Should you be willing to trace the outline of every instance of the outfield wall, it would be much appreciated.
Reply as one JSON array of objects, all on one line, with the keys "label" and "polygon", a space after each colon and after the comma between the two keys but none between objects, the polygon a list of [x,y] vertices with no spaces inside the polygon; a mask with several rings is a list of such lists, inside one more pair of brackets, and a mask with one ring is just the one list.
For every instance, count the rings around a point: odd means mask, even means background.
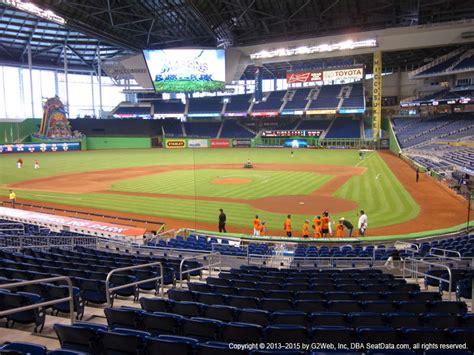
[{"label": "outfield wall", "polygon": [[15,121],[11,120],[3,122],[0,122],[0,144],[10,143],[17,142],[29,142],[29,139],[32,134],[39,131],[41,122],[41,119],[29,118],[22,121]]},{"label": "outfield wall", "polygon": [[168,137],[163,139],[163,147],[167,149],[180,149],[191,148],[195,149],[202,148],[246,148],[255,147],[255,139],[245,138],[233,138],[229,139],[225,138],[219,139],[197,138],[174,138]]},{"label": "outfield wall", "polygon": [[86,139],[87,149],[90,150],[113,149],[146,149],[152,147],[151,140],[149,137],[87,137]]}]

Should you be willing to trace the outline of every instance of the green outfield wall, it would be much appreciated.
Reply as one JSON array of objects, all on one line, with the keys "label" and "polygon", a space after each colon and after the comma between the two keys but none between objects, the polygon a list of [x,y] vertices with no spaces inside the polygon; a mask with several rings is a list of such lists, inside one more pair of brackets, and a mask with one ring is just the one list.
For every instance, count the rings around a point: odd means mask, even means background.
[{"label": "green outfield wall", "polygon": [[14,122],[0,122],[0,144],[11,143],[18,143],[29,142],[32,134],[39,131],[41,122],[41,119],[28,118],[22,121]]},{"label": "green outfield wall", "polygon": [[86,146],[87,150],[115,149],[143,149],[152,147],[150,137],[86,137]]}]

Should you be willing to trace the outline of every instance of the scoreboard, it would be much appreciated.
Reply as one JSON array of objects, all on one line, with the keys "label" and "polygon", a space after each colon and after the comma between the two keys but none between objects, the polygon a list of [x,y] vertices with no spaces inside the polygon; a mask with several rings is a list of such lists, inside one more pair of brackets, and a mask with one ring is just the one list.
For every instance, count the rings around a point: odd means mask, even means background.
[{"label": "scoreboard", "polygon": [[279,137],[283,138],[288,137],[319,137],[322,133],[324,131],[318,130],[264,130],[262,133],[262,137]]}]

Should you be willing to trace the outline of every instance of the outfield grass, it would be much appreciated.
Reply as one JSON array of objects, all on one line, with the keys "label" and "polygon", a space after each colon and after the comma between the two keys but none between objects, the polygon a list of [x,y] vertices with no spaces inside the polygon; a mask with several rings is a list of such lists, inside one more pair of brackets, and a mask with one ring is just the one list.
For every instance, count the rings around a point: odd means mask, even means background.
[{"label": "outfield grass", "polygon": [[[305,195],[317,189],[330,180],[332,176],[306,172],[298,172],[254,171],[249,169],[241,170],[189,170],[161,173],[133,179],[123,180],[112,185],[112,191],[142,192],[160,194],[168,194],[194,196],[203,196],[227,198],[256,199],[273,196],[298,195]],[[250,179],[250,183],[230,185],[220,185],[212,183],[213,179],[242,178]]]},{"label": "outfield grass", "polygon": [[[16,169],[15,163],[20,155],[8,155],[0,156],[0,184],[5,184],[61,174],[118,168],[141,166],[189,164],[236,163],[241,164],[249,159],[254,163],[305,164],[343,165],[352,166],[358,164],[369,168],[365,174],[354,177],[337,191],[335,196],[356,201],[369,214],[369,227],[378,227],[405,222],[415,217],[419,213],[419,208],[413,199],[401,185],[377,153],[367,156],[366,161],[360,162],[357,151],[343,150],[299,150],[295,152],[295,158],[290,158],[289,149],[217,149],[175,150],[151,149],[149,150],[124,150],[34,154],[22,154],[25,164],[25,169]],[[218,208],[224,208],[228,217],[228,225],[250,227],[252,217],[257,213],[265,218],[269,229],[281,229],[283,215],[256,210],[246,204],[217,202],[144,197],[140,196],[108,195],[96,193],[77,195],[29,191],[17,191],[17,198],[60,203],[85,207],[90,207],[127,212],[216,223]],[[304,173],[291,173],[285,185],[288,194],[305,187],[298,185],[301,179],[294,180],[291,176]],[[313,191],[310,186],[319,186],[324,182],[319,180],[317,175],[313,174],[315,178],[307,188],[306,195]],[[298,229],[305,218],[314,217],[294,215],[294,224]],[[344,213],[345,217],[355,222],[357,210]],[[39,159],[42,168],[37,171],[33,170],[33,159]],[[177,187],[167,189],[174,194],[190,187]],[[4,187],[0,192],[5,198],[9,192]],[[206,193],[212,193],[215,188],[213,184]],[[275,186],[273,192],[277,191],[280,186]],[[201,195],[201,187],[196,191]],[[285,175],[282,171],[281,182]],[[240,188],[246,185],[235,185]],[[267,187],[263,186],[264,194]],[[229,184],[224,187],[229,190]],[[342,217],[336,214],[335,218]]]}]

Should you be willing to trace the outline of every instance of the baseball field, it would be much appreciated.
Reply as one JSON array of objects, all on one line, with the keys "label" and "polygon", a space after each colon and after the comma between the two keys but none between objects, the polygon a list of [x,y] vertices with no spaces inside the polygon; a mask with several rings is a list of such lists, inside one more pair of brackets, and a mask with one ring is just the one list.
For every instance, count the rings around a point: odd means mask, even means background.
[{"label": "baseball field", "polygon": [[[228,231],[250,234],[253,217],[257,214],[267,224],[268,234],[283,235],[282,224],[286,214],[292,214],[294,229],[299,231],[305,219],[312,219],[326,209],[330,212],[334,220],[344,217],[356,225],[358,211],[364,209],[369,218],[368,235],[377,236],[413,233],[451,227],[466,222],[466,203],[432,179],[424,176],[416,184],[414,171],[403,161],[387,152],[370,152],[361,161],[357,150],[297,150],[292,158],[288,149],[184,149],[180,150],[150,149],[95,151],[62,153],[22,154],[25,166],[21,169],[16,168],[17,154],[0,156],[0,194],[6,201],[9,188],[15,191],[19,202],[25,201],[52,206],[73,206],[80,210],[106,211],[123,215],[144,215],[166,223],[166,228],[181,227],[216,230],[219,207],[223,208],[227,216]],[[248,159],[254,164],[254,169],[244,169],[243,165]],[[34,159],[39,161],[41,169],[33,169]]]}]

